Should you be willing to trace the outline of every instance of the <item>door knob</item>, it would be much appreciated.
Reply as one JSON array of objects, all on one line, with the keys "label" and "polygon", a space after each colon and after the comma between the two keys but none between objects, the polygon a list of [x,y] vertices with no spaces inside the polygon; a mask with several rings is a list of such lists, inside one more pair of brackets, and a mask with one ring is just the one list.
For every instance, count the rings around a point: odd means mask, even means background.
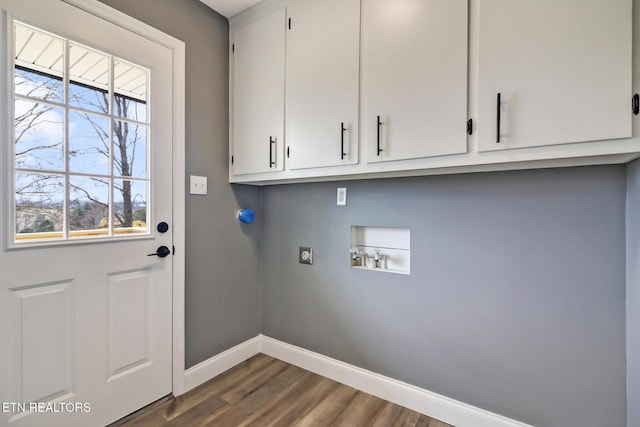
[{"label": "door knob", "polygon": [[160,246],[155,253],[148,254],[147,256],[157,256],[163,258],[171,254],[171,250],[166,246]]}]

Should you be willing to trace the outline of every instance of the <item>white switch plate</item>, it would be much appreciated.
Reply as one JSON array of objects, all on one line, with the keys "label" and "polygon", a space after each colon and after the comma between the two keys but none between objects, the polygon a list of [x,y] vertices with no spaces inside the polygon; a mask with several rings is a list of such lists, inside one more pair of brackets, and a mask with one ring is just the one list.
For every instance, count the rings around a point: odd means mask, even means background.
[{"label": "white switch plate", "polygon": [[345,188],[337,188],[337,205],[339,205],[343,206],[347,204],[347,189]]},{"label": "white switch plate", "polygon": [[207,177],[197,176],[192,175],[190,178],[190,194],[205,195],[207,194]]}]

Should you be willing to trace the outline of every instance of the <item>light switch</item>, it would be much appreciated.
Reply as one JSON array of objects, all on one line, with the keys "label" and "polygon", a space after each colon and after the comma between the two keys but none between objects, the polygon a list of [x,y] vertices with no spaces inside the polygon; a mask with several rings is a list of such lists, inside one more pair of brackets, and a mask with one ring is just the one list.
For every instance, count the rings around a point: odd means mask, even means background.
[{"label": "light switch", "polygon": [[207,194],[207,177],[197,176],[192,175],[190,178],[190,194],[205,195]]}]

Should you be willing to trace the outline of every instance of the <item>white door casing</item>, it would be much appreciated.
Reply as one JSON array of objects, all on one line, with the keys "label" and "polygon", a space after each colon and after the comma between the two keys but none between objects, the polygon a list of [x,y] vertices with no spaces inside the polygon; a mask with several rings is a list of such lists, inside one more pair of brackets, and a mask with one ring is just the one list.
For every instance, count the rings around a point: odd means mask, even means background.
[{"label": "white door casing", "polygon": [[[46,2],[0,0],[2,11],[2,93],[11,94],[11,83],[12,19],[16,19],[146,67],[150,69],[151,129],[151,201],[154,210],[150,218],[151,236],[145,238],[92,243],[51,245],[21,249],[11,248],[0,253],[0,337],[5,344],[0,349],[0,401],[4,404],[0,416],[2,423],[18,426],[52,426],[99,425],[113,421],[169,393],[180,394],[183,389],[184,355],[184,47],[182,43],[93,0],[81,0]],[[8,215],[12,194],[9,190],[12,177],[5,167],[13,161],[6,141],[12,141],[12,97],[2,96],[3,167],[0,182],[5,200],[4,216]],[[27,414],[15,405],[33,402],[59,404],[52,408],[63,411],[38,413]],[[166,258],[148,257],[160,245],[176,248],[178,254]],[[170,225],[169,232],[162,234],[155,231],[155,223],[166,220]],[[7,226],[2,226],[4,242],[12,240]],[[76,409],[71,413],[60,403],[74,403]]]}]

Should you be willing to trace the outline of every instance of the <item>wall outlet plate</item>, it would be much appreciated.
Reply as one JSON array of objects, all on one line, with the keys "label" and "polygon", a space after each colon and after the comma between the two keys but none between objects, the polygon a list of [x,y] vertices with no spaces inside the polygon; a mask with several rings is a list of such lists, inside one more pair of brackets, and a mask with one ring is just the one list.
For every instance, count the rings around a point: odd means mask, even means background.
[{"label": "wall outlet plate", "polygon": [[299,263],[303,264],[307,264],[309,265],[313,264],[313,252],[312,248],[308,247],[299,247]]},{"label": "wall outlet plate", "polygon": [[341,206],[345,206],[347,203],[346,196],[347,198],[347,189],[345,188],[337,188],[337,205]]}]

